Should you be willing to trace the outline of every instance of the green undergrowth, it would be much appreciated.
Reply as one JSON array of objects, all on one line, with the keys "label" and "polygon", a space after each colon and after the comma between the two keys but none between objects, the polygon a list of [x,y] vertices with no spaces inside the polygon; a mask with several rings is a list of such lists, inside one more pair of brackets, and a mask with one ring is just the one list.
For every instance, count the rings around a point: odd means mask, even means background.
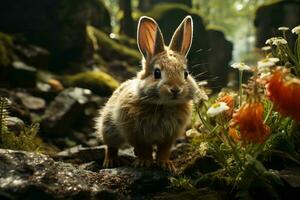
[{"label": "green undergrowth", "polygon": [[24,127],[23,128],[18,134],[13,132],[8,128],[7,121],[9,117],[9,111],[8,113],[9,105],[8,100],[5,98],[1,97],[0,100],[0,148],[17,150],[32,151],[42,151],[43,142],[42,141],[38,136],[39,125],[38,124],[34,124],[30,126]]}]

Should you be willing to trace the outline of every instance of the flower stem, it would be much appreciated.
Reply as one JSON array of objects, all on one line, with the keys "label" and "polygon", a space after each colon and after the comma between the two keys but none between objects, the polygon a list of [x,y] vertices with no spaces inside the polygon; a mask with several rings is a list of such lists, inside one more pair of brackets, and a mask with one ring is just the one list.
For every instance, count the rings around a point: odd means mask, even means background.
[{"label": "flower stem", "polygon": [[201,121],[206,128],[211,132],[215,131],[214,130],[210,125],[208,122],[207,124],[207,122],[203,117],[200,112],[199,108],[197,106],[196,110]]},{"label": "flower stem", "polygon": [[241,70],[239,70],[239,107],[243,106],[242,105],[242,97],[243,93],[242,89],[242,85],[243,71]]},{"label": "flower stem", "polygon": [[267,113],[263,123],[266,123],[269,118],[274,106],[274,104],[272,103]]},{"label": "flower stem", "polygon": [[242,161],[239,156],[237,152],[237,150],[234,144],[232,144],[232,141],[228,135],[224,128],[223,128],[225,139],[226,137],[227,142],[229,145],[231,147],[233,156],[237,163],[239,168],[242,170],[243,170],[243,166],[244,166]]}]

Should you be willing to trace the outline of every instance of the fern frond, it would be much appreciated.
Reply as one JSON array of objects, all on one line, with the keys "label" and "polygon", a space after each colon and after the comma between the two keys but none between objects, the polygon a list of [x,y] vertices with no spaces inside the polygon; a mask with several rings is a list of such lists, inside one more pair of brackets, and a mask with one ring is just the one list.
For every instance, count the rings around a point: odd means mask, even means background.
[{"label": "fern frond", "polygon": [[5,135],[8,131],[7,125],[8,113],[9,115],[8,110],[8,100],[4,97],[0,97],[0,144],[2,141],[4,133]]}]

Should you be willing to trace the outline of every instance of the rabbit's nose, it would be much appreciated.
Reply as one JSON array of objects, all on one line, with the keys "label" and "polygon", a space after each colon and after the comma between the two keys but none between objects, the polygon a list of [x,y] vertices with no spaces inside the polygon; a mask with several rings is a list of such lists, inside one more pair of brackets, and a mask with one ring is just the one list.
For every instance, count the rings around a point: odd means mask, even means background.
[{"label": "rabbit's nose", "polygon": [[172,87],[170,90],[173,95],[175,96],[181,92],[180,88],[176,87]]}]

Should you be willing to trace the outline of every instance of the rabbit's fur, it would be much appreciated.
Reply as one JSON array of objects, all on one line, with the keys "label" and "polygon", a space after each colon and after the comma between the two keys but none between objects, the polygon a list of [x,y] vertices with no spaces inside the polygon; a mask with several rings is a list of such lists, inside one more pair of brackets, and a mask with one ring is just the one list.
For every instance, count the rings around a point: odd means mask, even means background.
[{"label": "rabbit's fur", "polygon": [[152,155],[154,145],[157,145],[157,151],[156,160],[163,166],[173,170],[173,165],[169,159],[171,146],[176,138],[181,134],[183,134],[190,119],[192,111],[192,101],[197,94],[201,98],[206,98],[205,94],[201,92],[193,78],[187,74],[187,61],[186,56],[192,43],[192,18],[188,15],[178,27],[174,34],[169,46],[165,46],[162,34],[156,22],[152,19],[148,17],[142,17],[139,22],[138,29],[138,46],[144,58],[142,62],[143,68],[134,79],[124,82],[114,93],[100,112],[100,116],[96,121],[96,128],[107,147],[106,155],[103,165],[107,167],[114,165],[117,159],[118,148],[125,143],[132,145],[138,159],[136,164],[140,166],[149,166],[153,160]]}]

